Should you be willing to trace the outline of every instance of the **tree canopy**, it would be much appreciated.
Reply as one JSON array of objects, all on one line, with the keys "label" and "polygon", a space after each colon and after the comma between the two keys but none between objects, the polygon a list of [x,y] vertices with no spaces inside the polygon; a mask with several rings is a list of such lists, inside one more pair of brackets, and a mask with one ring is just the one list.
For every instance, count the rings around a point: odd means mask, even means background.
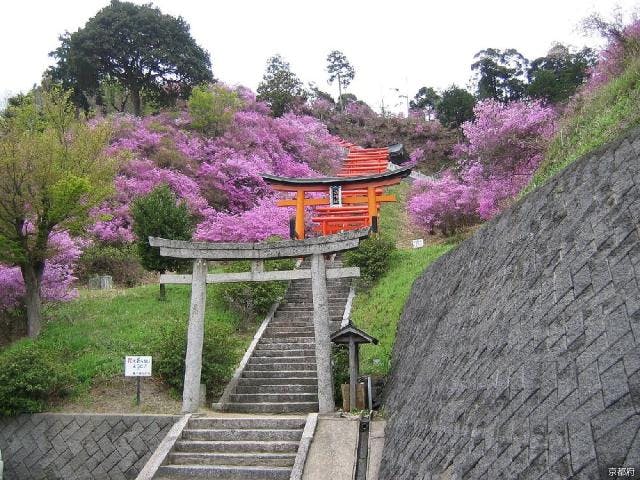
[{"label": "tree canopy", "polygon": [[489,98],[502,102],[507,102],[520,99],[525,95],[526,90],[525,81],[529,61],[515,49],[500,50],[491,48],[479,51],[473,58],[478,59],[471,66],[472,71],[476,71],[475,78],[477,85],[477,97],[481,100]]},{"label": "tree canopy", "polygon": [[335,50],[328,54],[327,59],[327,72],[329,75],[329,83],[333,83],[336,79],[338,81],[339,94],[338,98],[342,106],[343,105],[342,101],[343,89],[346,89],[355,76],[355,71],[345,55],[341,51]]},{"label": "tree canopy", "polygon": [[76,104],[86,108],[90,96],[100,96],[100,88],[104,83],[115,82],[123,88],[126,96],[130,96],[135,115],[141,115],[141,93],[163,100],[179,96],[186,97],[193,85],[212,80],[211,65],[208,53],[197,44],[190,34],[188,24],[181,18],[163,14],[155,7],[112,0],[111,4],[101,10],[86,23],[84,27],[73,33],[66,33],[60,37],[61,45],[50,54],[58,63],[49,71],[53,79],[62,83],[63,88],[73,89],[73,99]]},{"label": "tree canopy", "polygon": [[444,126],[451,128],[456,128],[466,121],[473,119],[474,115],[473,110],[475,103],[475,97],[465,89],[453,85],[441,93],[441,98],[436,107],[437,117]]},{"label": "tree canopy", "polygon": [[430,119],[434,113],[437,105],[441,98],[434,88],[430,87],[426,87],[422,86],[418,91],[410,102],[410,109],[421,110],[424,112],[428,119]]},{"label": "tree canopy", "polygon": [[270,105],[273,116],[278,117],[290,110],[298,103],[302,104],[306,99],[306,93],[299,78],[291,71],[289,63],[284,60],[282,56],[278,55],[274,55],[268,59],[265,73],[262,80],[257,89],[258,99],[266,101]]},{"label": "tree canopy", "polygon": [[111,191],[116,168],[115,161],[105,156],[104,151],[110,135],[109,129],[102,125],[91,127],[84,122],[76,120],[68,94],[55,89],[36,98],[37,92],[32,93],[29,101],[25,100],[15,107],[9,107],[11,114],[0,120],[0,255],[3,261],[20,267],[26,289],[25,302],[27,310],[28,330],[29,336],[37,336],[40,330],[41,316],[40,288],[46,260],[57,253],[50,247],[51,234],[65,230],[77,233],[88,221],[88,212]]}]

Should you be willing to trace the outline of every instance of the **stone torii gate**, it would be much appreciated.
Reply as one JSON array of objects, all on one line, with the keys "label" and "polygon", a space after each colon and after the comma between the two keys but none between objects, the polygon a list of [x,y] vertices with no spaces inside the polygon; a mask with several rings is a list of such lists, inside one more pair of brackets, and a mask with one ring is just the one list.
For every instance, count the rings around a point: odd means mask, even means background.
[{"label": "stone torii gate", "polygon": [[[331,346],[329,320],[329,308],[326,279],[360,277],[359,267],[341,268],[326,268],[325,255],[356,248],[361,240],[369,235],[370,228],[366,228],[332,235],[302,240],[291,240],[268,243],[216,243],[183,241],[149,237],[150,246],[159,247],[161,256],[193,260],[193,275],[163,274],[160,279],[160,283],[192,284],[191,300],[186,352],[182,412],[189,413],[198,411],[204,332],[204,314],[206,302],[206,283],[311,279],[313,299],[313,318],[318,385],[319,413],[331,413],[335,408],[331,367]],[[311,256],[311,270],[304,269],[284,271],[264,271],[264,260],[269,259],[303,257]],[[252,267],[250,272],[208,274],[207,265],[208,260],[214,261],[239,260],[252,260]]]}]

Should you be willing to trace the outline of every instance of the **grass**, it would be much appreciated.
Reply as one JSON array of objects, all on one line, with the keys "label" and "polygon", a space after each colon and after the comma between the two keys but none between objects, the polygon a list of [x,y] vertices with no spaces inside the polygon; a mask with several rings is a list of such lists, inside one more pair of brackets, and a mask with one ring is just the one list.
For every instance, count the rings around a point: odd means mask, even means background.
[{"label": "grass", "polygon": [[560,127],[549,148],[541,165],[523,195],[541,186],[550,178],[581,157],[614,140],[630,129],[640,125],[640,59],[632,60],[623,73],[584,99],[560,121]]},{"label": "grass", "polygon": [[[176,285],[167,286],[167,301],[158,301],[158,285],[148,285],[122,290],[91,291],[82,289],[78,300],[47,308],[47,321],[39,338],[35,341],[27,339],[17,342],[0,352],[1,356],[8,355],[26,342],[35,342],[39,348],[50,354],[58,361],[68,366],[77,382],[75,390],[76,396],[86,395],[91,386],[99,381],[123,375],[123,363],[125,355],[153,355],[168,326],[188,322],[190,298],[190,286]],[[234,363],[238,362],[251,340],[252,332],[238,331],[240,320],[239,315],[225,307],[220,299],[215,286],[208,286],[205,320],[207,324],[214,323],[237,340],[238,347],[230,352],[234,357]]]},{"label": "grass", "polygon": [[365,345],[361,347],[361,369],[364,374],[387,374],[391,364],[391,355],[398,322],[414,281],[424,270],[432,262],[455,246],[455,244],[440,244],[412,250],[398,250],[394,255],[391,269],[369,290],[365,292],[359,292],[355,299],[351,317],[354,324],[379,340],[379,345]]}]

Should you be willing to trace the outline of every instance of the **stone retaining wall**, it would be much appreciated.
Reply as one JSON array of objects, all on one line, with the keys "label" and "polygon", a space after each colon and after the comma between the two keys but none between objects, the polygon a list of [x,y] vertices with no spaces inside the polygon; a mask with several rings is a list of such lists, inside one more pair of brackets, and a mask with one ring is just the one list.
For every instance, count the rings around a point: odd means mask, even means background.
[{"label": "stone retaining wall", "polygon": [[63,480],[134,479],[173,424],[178,420],[180,416],[138,415],[58,414],[34,414],[0,419],[0,443],[4,464],[4,480],[56,479]]},{"label": "stone retaining wall", "polygon": [[636,132],[573,164],[555,178],[480,229],[474,236],[430,266],[415,283],[399,324],[386,400],[386,411],[389,415],[380,479],[387,480],[456,479],[564,479],[629,478],[630,469],[640,475],[640,133]]}]

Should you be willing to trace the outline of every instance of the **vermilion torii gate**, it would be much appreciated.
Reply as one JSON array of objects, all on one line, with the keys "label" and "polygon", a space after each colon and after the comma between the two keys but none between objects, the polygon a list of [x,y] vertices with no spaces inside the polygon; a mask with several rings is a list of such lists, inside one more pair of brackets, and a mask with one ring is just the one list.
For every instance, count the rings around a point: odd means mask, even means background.
[{"label": "vermilion torii gate", "polygon": [[[335,212],[344,212],[348,213],[350,208],[356,205],[365,205],[364,210],[365,214],[361,219],[365,226],[373,226],[373,217],[377,216],[378,205],[383,202],[392,202],[396,200],[395,195],[382,195],[382,188],[400,183],[403,178],[409,176],[413,167],[409,166],[382,173],[364,176],[340,177],[296,178],[281,177],[265,174],[261,176],[275,191],[291,192],[295,193],[295,198],[279,200],[278,206],[296,206],[295,227],[296,239],[304,239],[304,217],[305,207],[312,206],[336,206]],[[306,198],[306,192],[319,192],[327,194],[327,197],[313,198]],[[347,222],[348,216],[336,216],[334,220]]]},{"label": "vermilion torii gate", "polygon": [[[216,243],[183,241],[149,237],[150,246],[159,247],[161,256],[193,260],[193,275],[162,274],[159,282],[188,284],[192,285],[185,365],[185,375],[182,411],[188,413],[198,411],[204,332],[204,314],[206,302],[206,283],[311,279],[313,299],[313,319],[317,368],[319,413],[330,413],[335,409],[331,368],[331,349],[328,296],[326,280],[330,279],[361,276],[359,268],[326,268],[325,255],[356,248],[361,240],[369,235],[369,228],[304,240],[291,240],[268,243]],[[263,262],[267,259],[302,257],[311,256],[311,270],[264,271]],[[207,260],[252,260],[252,267],[250,272],[208,274]]]}]

